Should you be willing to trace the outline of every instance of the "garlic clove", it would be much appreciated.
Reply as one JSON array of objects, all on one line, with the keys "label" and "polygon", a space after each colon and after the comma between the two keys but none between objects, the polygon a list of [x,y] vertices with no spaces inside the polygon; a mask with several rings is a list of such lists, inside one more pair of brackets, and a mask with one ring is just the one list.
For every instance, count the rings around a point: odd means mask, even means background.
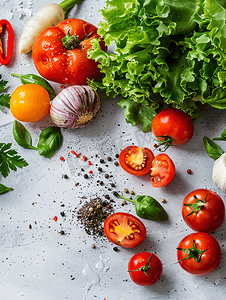
[{"label": "garlic clove", "polygon": [[224,192],[226,193],[226,153],[223,153],[214,163],[213,168],[212,179],[213,181],[216,185],[219,188]]}]

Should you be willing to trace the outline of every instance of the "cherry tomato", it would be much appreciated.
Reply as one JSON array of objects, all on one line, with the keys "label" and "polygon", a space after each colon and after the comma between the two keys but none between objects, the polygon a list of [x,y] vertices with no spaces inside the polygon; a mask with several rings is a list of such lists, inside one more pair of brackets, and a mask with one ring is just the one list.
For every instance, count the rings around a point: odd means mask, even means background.
[{"label": "cherry tomato", "polygon": [[110,241],[117,245],[127,248],[132,248],[138,246],[144,239],[146,235],[146,230],[145,226],[141,220],[134,216],[130,214],[122,212],[118,212],[109,216],[105,221],[104,226],[104,230],[105,234],[109,241]]},{"label": "cherry tomato", "polygon": [[124,170],[130,174],[138,176],[141,176],[146,174],[149,173],[151,168],[153,159],[154,159],[154,155],[152,151],[149,149],[145,147],[139,148],[141,147],[135,146],[130,146],[124,149],[123,149],[119,156],[119,162],[121,166]]},{"label": "cherry tomato", "polygon": [[158,155],[153,159],[152,164],[151,171],[150,175],[151,175],[152,186],[155,187],[162,187],[168,185],[173,179],[175,175],[175,166],[173,162],[170,157],[166,154],[163,153]]},{"label": "cherry tomato", "polygon": [[225,206],[223,201],[219,195],[212,191],[205,189],[197,189],[188,194],[185,198],[183,202],[182,209],[182,215],[184,220],[189,227],[196,231],[209,232],[213,231],[220,227],[223,222],[225,218]]},{"label": "cherry tomato", "polygon": [[152,122],[152,131],[155,137],[159,140],[159,145],[164,144],[167,148],[172,145],[178,145],[187,143],[192,137],[194,132],[194,125],[192,119],[187,114],[182,111],[178,109],[172,108],[168,108],[158,113],[155,117]]},{"label": "cherry tomato", "polygon": [[162,264],[160,260],[154,253],[146,252],[142,252],[134,255],[130,260],[128,264],[128,270],[130,277],[134,283],[144,286],[149,286],[154,284],[159,280],[163,270]]},{"label": "cherry tomato", "polygon": [[177,251],[177,258],[180,265],[183,269],[189,273],[196,275],[206,275],[212,272],[217,269],[220,264],[221,260],[221,249],[218,242],[214,237],[207,233],[203,232],[193,233],[188,235],[182,239],[178,246]]},{"label": "cherry tomato", "polygon": [[[32,57],[36,68],[40,75],[49,80],[63,84],[76,85],[86,85],[88,79],[97,79],[101,77],[100,69],[98,67],[98,63],[91,59],[88,59],[87,54],[88,50],[92,47],[91,42],[92,40],[100,37],[97,33],[97,27],[87,22],[80,19],[71,18],[63,21],[54,27],[50,27],[41,32],[36,40],[32,50]],[[102,39],[100,42],[101,49],[106,51],[107,49]]]},{"label": "cherry tomato", "polygon": [[48,115],[50,110],[50,98],[49,94],[46,89],[39,85],[35,84],[25,84],[16,88],[12,94],[10,100],[10,109],[13,116],[18,120],[24,122],[34,122],[38,121],[42,119]]}]

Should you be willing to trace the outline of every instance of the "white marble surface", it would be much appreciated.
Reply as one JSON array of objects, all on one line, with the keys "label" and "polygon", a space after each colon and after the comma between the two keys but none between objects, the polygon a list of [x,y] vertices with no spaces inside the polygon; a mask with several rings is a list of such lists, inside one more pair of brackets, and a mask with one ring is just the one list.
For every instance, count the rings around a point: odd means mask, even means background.
[{"label": "white marble surface", "polygon": [[[115,157],[123,148],[132,144],[148,147],[153,150],[153,137],[150,132],[143,134],[139,126],[134,128],[125,122],[121,109],[116,103],[116,99],[104,103],[101,113],[95,121],[85,128],[74,130],[62,130],[64,141],[58,152],[50,159],[39,156],[37,152],[19,147],[14,140],[12,133],[13,118],[7,108],[0,112],[0,142],[10,143],[29,164],[29,166],[12,173],[5,179],[0,177],[1,183],[14,188],[12,192],[0,196],[0,299],[5,300],[19,299],[30,300],[81,300],[102,299],[112,300],[189,299],[225,299],[226,287],[226,246],[225,222],[213,235],[218,241],[222,250],[222,260],[219,269],[205,277],[199,277],[188,274],[176,263],[176,248],[183,237],[192,232],[182,219],[181,212],[182,201],[189,192],[198,188],[208,188],[218,193],[225,202],[226,197],[214,184],[211,179],[213,160],[207,156],[203,143],[203,136],[216,137],[226,128],[226,112],[208,107],[203,110],[201,118],[195,122],[195,133],[193,139],[185,145],[171,148],[167,152],[176,164],[176,176],[171,184],[164,188],[154,189],[151,185],[149,176],[138,178],[128,175],[112,162],[102,168],[107,173],[113,175],[111,182],[116,183],[116,190],[122,191],[126,188],[134,190],[136,194],[150,194],[160,202],[163,197],[167,201],[164,205],[170,219],[166,222],[143,221],[147,229],[147,238],[138,248],[126,250],[122,248],[117,252],[113,251],[114,245],[104,239],[94,239],[86,234],[83,228],[78,225],[74,210],[84,196],[91,198],[97,196],[102,197],[108,192],[116,202],[114,210],[135,213],[133,203],[121,207],[121,200],[113,198],[112,191],[108,191],[110,181],[98,173],[99,158]],[[7,90],[10,94],[20,83],[19,79],[10,76],[11,72],[24,73],[36,73],[30,54],[26,56],[30,65],[20,56],[17,50],[18,40],[24,25],[31,15],[44,5],[51,2],[47,0],[36,1],[28,0],[0,0],[0,19],[5,18],[11,22],[15,32],[15,41],[13,57],[8,66],[0,66],[0,74],[9,81]],[[131,281],[127,272],[127,264],[132,255],[143,250],[155,252],[163,263],[163,273],[160,280],[153,287],[139,287]],[[98,11],[103,7],[105,0],[85,0],[77,7],[71,10],[70,16],[83,19],[97,25],[101,17]],[[52,124],[49,117],[39,122],[24,125],[30,131],[35,145],[42,129]],[[95,164],[89,168],[86,163],[77,159],[70,153],[72,149],[85,155]],[[94,174],[88,180],[78,175],[81,169],[93,170]],[[102,188],[96,184],[98,179],[103,180],[105,184]],[[221,142],[220,146],[226,151],[226,142]],[[70,177],[66,180],[61,178],[63,173]],[[56,83],[52,85],[57,92],[59,87]],[[65,156],[65,162],[60,161],[59,156]],[[190,175],[186,172],[188,168],[194,172]],[[53,221],[53,216],[58,216],[58,222]],[[64,230],[66,235],[59,234],[59,230]],[[61,211],[65,211],[65,218],[60,215]],[[94,250],[90,247],[93,243],[97,246]],[[75,186],[76,181],[81,184]]]}]

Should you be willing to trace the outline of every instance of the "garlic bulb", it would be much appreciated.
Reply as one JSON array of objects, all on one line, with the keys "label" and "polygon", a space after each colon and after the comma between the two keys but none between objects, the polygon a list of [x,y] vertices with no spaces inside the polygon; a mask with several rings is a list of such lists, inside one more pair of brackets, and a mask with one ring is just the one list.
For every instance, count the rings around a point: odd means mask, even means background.
[{"label": "garlic bulb", "polygon": [[64,89],[54,98],[51,104],[50,111],[50,115],[52,120],[58,127],[67,128],[80,128],[85,126],[92,122],[99,112],[101,107],[100,99],[97,93],[89,86],[83,86],[75,85]]},{"label": "garlic bulb", "polygon": [[213,181],[216,185],[219,188],[224,192],[226,192],[226,153],[223,153],[214,163],[213,168],[212,179]]}]

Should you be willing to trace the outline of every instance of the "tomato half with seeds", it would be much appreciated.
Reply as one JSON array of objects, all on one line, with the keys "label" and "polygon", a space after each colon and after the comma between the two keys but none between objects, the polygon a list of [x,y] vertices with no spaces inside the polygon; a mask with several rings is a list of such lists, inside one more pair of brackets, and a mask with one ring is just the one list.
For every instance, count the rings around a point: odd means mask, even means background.
[{"label": "tomato half with seeds", "polygon": [[168,185],[173,179],[175,175],[175,166],[173,162],[170,157],[167,154],[164,153],[157,155],[152,162],[151,173],[150,172],[152,184],[153,187],[162,187]]},{"label": "tomato half with seeds", "polygon": [[214,231],[221,226],[225,218],[225,206],[223,201],[220,196],[216,193],[207,189],[196,189],[188,194],[185,198],[183,202],[182,209],[182,215],[184,220],[189,227],[195,231],[210,232]]},{"label": "tomato half with seeds", "polygon": [[191,117],[181,110],[173,108],[167,108],[156,115],[152,122],[152,132],[159,141],[159,145],[165,145],[167,149],[170,145],[179,145],[187,143],[192,137],[194,132],[194,125]]},{"label": "tomato half with seeds", "polygon": [[159,280],[161,275],[163,271],[163,267],[161,262],[159,258],[153,253],[147,252],[141,252],[136,254],[130,259],[130,260],[128,264],[128,270],[130,277],[134,283],[135,283],[142,286],[150,286],[154,284]]},{"label": "tomato half with seeds", "polygon": [[151,167],[154,156],[153,152],[149,149],[145,147],[131,146],[129,146],[122,150],[119,156],[119,162],[122,168],[128,173],[133,175],[140,176],[145,175],[150,172]]},{"label": "tomato half with seeds", "polygon": [[198,233],[193,233],[186,236],[182,239],[178,246],[177,251],[177,258],[180,265],[185,271],[194,275],[205,275],[209,274],[218,268],[220,264],[221,260],[221,250],[220,246],[218,242],[214,237],[207,233],[203,232],[196,232]]},{"label": "tomato half with seeds", "polygon": [[125,248],[133,248],[139,245],[143,241],[146,236],[146,228],[142,221],[136,217],[131,214],[122,212],[118,212],[111,215],[105,220],[104,227],[104,231],[106,236],[108,240],[117,245],[121,246]]}]

